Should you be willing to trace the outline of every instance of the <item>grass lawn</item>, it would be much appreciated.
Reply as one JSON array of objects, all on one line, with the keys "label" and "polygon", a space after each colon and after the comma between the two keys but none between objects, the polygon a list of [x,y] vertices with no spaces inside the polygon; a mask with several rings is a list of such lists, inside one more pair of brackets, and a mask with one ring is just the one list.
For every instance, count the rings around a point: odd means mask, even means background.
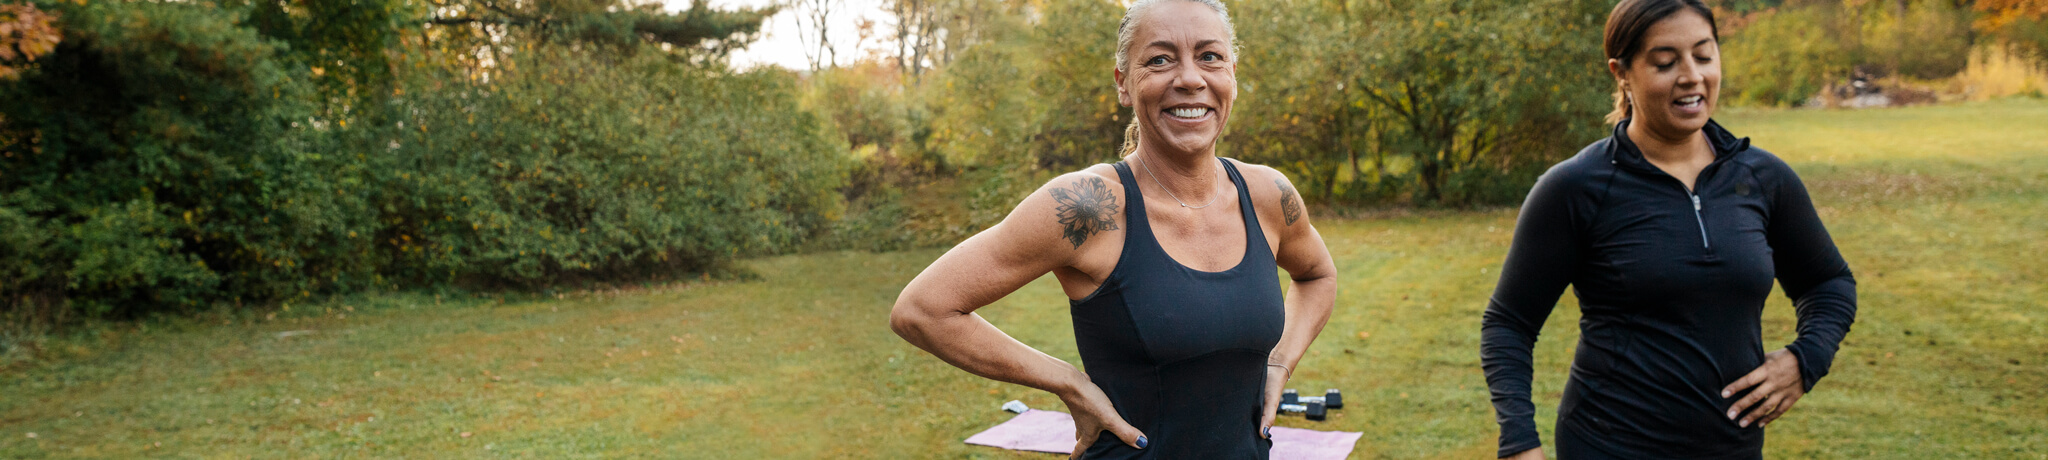
[{"label": "grass lawn", "polygon": [[[941,251],[832,253],[751,260],[759,280],[687,283],[649,290],[583,293],[547,299],[441,301],[418,294],[379,295],[280,312],[273,318],[228,315],[99,326],[46,342],[40,359],[0,374],[0,457],[322,457],[1055,458],[960,444],[966,436],[1007,419],[998,404],[1016,398],[1038,408],[1063,409],[1050,394],[970,376],[910,346],[888,331],[885,315],[900,288]],[[2034,100],[1868,111],[1736,111],[1721,118],[1727,127],[1786,158],[1801,172],[1859,280],[1860,316],[1830,375],[1770,433],[1766,455],[1776,458],[2048,458],[2048,241],[2048,102]],[[1337,312],[1294,378],[1304,391],[1342,387],[1350,405],[1325,423],[1283,417],[1282,425],[1365,432],[1355,458],[1486,458],[1494,452],[1496,431],[1478,358],[1479,318],[1510,240],[1515,211],[1501,210],[1424,213],[1374,220],[1319,222],[1342,272]],[[985,317],[1026,343],[1078,363],[1064,296],[1048,276],[983,311]],[[1546,443],[1576,337],[1577,310],[1568,294],[1550,320],[1537,347],[1536,396]],[[1763,322],[1767,348],[1790,342],[1795,317],[1788,301],[1775,297]]]}]

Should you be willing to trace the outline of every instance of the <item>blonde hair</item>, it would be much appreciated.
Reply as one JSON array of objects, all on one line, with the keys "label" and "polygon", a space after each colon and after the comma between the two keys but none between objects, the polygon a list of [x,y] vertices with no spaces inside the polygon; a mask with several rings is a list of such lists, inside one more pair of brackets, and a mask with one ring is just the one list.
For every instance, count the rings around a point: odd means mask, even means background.
[{"label": "blonde hair", "polygon": [[[1130,5],[1119,23],[1118,42],[1114,59],[1116,70],[1128,74],[1129,66],[1128,51],[1134,38],[1137,19],[1151,6],[1164,1],[1185,1],[1201,4],[1208,7],[1217,14],[1226,28],[1233,56],[1237,55],[1235,30],[1226,6],[1218,0],[1138,0]],[[1117,156],[1122,157],[1135,151],[1139,136],[1139,122],[1134,108],[1131,121],[1127,126],[1124,135],[1124,141]]]}]

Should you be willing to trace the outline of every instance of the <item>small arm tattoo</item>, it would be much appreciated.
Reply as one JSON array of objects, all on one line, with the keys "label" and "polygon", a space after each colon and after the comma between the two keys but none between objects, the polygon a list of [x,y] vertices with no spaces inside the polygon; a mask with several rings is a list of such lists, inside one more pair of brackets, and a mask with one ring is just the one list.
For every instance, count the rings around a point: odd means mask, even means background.
[{"label": "small arm tattoo", "polygon": [[1296,222],[1302,215],[1302,211],[1299,196],[1295,189],[1283,179],[1276,179],[1275,181],[1282,195],[1282,201],[1281,206],[1285,219],[1286,225],[1290,226]]},{"label": "small arm tattoo", "polygon": [[1119,208],[1115,197],[1100,177],[1090,177],[1075,181],[1069,188],[1054,188],[1049,191],[1058,204],[1057,214],[1063,229],[1063,237],[1077,249],[1091,236],[1102,231],[1114,231],[1119,229],[1114,219]]}]

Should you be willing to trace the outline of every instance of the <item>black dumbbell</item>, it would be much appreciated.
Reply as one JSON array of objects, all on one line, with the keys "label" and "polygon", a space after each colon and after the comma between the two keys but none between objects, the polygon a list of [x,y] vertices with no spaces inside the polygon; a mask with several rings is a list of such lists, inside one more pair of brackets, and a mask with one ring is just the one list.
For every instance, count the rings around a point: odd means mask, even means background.
[{"label": "black dumbbell", "polygon": [[1323,404],[1326,407],[1332,409],[1343,409],[1341,392],[1337,389],[1329,389],[1324,396],[1318,397],[1313,396],[1305,397],[1300,396],[1296,390],[1291,389],[1283,390],[1282,399],[1282,405],[1293,404],[1302,405],[1308,402],[1315,402]]},{"label": "black dumbbell", "polygon": [[1328,409],[1342,409],[1342,399],[1340,391],[1336,389],[1331,389],[1327,391],[1325,396],[1317,397],[1313,396],[1307,397],[1300,396],[1296,390],[1288,389],[1283,391],[1281,405],[1276,410],[1281,413],[1303,413],[1309,420],[1320,421],[1326,419]]},{"label": "black dumbbell", "polygon": [[1304,404],[1282,404],[1280,407],[1280,412],[1285,413],[1302,413],[1308,420],[1317,421],[1321,421],[1326,419],[1327,413],[1326,407],[1320,402],[1309,402]]}]

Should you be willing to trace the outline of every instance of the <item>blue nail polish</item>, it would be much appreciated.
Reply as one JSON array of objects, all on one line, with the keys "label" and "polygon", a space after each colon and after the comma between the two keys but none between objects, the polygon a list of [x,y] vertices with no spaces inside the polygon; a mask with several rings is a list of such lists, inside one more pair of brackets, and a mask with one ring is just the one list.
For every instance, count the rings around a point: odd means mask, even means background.
[{"label": "blue nail polish", "polygon": [[1147,447],[1149,443],[1148,438],[1144,436],[1140,436],[1137,440],[1137,448],[1143,449]]},{"label": "blue nail polish", "polygon": [[1262,432],[1266,438],[1271,439],[1272,435],[1271,434],[1271,426],[1266,426],[1268,427],[1263,428]]}]

